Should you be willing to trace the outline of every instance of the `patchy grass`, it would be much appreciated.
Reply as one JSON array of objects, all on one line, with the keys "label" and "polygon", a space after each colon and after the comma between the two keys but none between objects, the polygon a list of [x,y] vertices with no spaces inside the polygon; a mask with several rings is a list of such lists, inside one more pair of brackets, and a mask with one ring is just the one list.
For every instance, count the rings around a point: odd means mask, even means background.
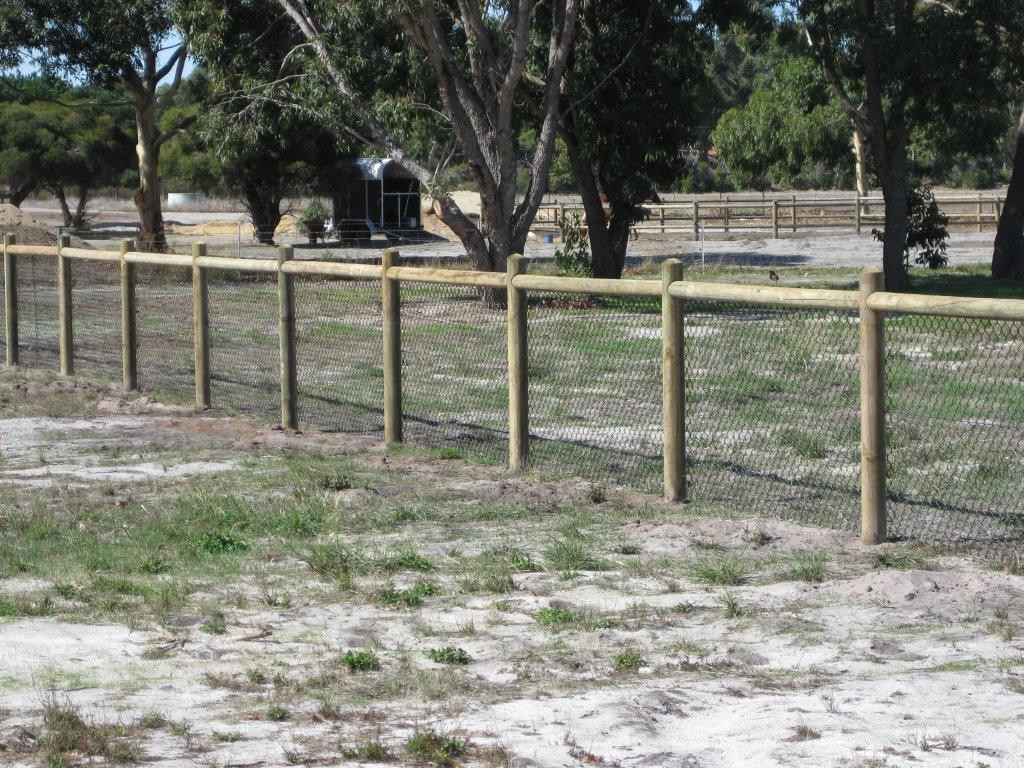
[{"label": "patchy grass", "polygon": [[612,658],[612,668],[616,673],[633,672],[638,670],[647,663],[644,655],[637,651],[627,650],[616,653]]},{"label": "patchy grass", "polygon": [[782,573],[784,579],[794,581],[804,581],[818,583],[828,580],[827,556],[823,554],[811,554],[809,555],[799,555],[793,558],[789,565]]},{"label": "patchy grass", "polygon": [[745,584],[750,580],[752,571],[750,564],[746,559],[738,555],[724,555],[720,557],[702,557],[690,564],[686,571],[689,578],[699,583],[721,586],[736,586]]},{"label": "patchy grass", "polygon": [[466,742],[457,736],[440,734],[432,730],[415,732],[406,742],[406,749],[410,756],[417,760],[443,768],[455,768],[459,765],[458,759],[466,755],[468,748]]},{"label": "patchy grass", "polygon": [[467,651],[460,647],[448,646],[439,648],[433,648],[425,650],[425,655],[432,661],[439,664],[452,665],[469,665],[473,660]]}]

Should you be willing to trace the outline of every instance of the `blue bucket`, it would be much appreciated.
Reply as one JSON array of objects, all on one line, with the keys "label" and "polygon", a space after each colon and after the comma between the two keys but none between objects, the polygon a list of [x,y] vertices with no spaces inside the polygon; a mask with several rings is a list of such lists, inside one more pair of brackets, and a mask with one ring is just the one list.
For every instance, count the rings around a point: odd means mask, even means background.
[{"label": "blue bucket", "polygon": [[554,235],[550,233],[549,233],[545,235],[545,242],[548,244],[553,244],[554,240]]}]

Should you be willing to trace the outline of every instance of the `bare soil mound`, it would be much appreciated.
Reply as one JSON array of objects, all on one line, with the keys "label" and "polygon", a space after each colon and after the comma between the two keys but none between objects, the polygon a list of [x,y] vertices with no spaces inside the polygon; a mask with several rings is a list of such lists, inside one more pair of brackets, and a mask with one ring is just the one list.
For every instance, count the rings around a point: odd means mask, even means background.
[{"label": "bare soil mound", "polygon": [[[49,246],[58,244],[58,236],[54,229],[38,221],[11,204],[0,204],[0,234],[13,233],[20,244]],[[72,238],[72,244],[76,247],[86,247],[78,238]]]}]

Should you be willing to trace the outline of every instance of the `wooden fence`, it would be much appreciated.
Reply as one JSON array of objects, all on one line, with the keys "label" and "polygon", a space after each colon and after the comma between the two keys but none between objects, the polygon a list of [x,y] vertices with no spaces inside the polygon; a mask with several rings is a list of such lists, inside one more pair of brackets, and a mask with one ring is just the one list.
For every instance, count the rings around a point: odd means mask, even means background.
[{"label": "wooden fence", "polygon": [[865,269],[857,291],[694,282],[683,279],[683,264],[674,258],[663,263],[661,280],[612,280],[527,274],[523,256],[512,256],[505,274],[473,271],[400,266],[396,249],[383,251],[380,265],[295,260],[292,247],[281,247],[277,260],[210,257],[202,245],[195,246],[191,255],[138,252],[131,241],[122,241],[119,252],[72,248],[66,235],[59,247],[24,246],[8,234],[4,240],[6,362],[10,367],[19,364],[17,271],[19,257],[53,257],[57,276],[59,366],[62,375],[74,374],[74,339],[72,315],[72,273],[78,261],[106,262],[120,266],[121,320],[121,381],[125,391],[138,388],[137,355],[136,265],[189,268],[192,272],[195,407],[210,408],[208,270],[276,274],[279,324],[281,425],[295,430],[298,426],[296,375],[294,281],[305,276],[380,282],[383,349],[383,401],[385,440],[390,443],[402,442],[401,283],[426,283],[505,291],[507,299],[507,365],[509,468],[523,471],[529,464],[529,437],[527,295],[532,292],[627,298],[647,296],[661,301],[663,489],[667,501],[687,499],[686,400],[684,369],[684,318],[689,301],[716,301],[764,307],[829,310],[859,314],[861,536],[867,544],[886,541],[885,316],[893,314],[1024,322],[1024,300],[993,299],[901,294],[883,290],[881,271]]},{"label": "wooden fence", "polygon": [[[779,239],[784,232],[795,233],[801,230],[822,229],[849,230],[858,235],[884,224],[884,201],[879,197],[848,196],[804,197],[792,195],[788,197],[752,198],[726,196],[718,200],[713,199],[684,202],[648,203],[644,205],[645,218],[633,226],[634,233],[691,233],[696,240],[702,233],[746,231],[772,232],[772,238]],[[1006,196],[990,194],[949,196],[937,198],[941,211],[949,217],[951,226],[976,230],[980,232],[997,228]],[[583,215],[582,205],[577,203],[541,205],[535,220],[535,229],[556,228],[562,225],[570,215]]]}]

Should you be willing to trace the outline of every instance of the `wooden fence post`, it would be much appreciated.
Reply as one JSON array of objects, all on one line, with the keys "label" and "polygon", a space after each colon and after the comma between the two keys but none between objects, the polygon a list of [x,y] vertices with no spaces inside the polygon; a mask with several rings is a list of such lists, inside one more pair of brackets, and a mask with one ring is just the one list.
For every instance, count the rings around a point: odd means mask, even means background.
[{"label": "wooden fence post", "polygon": [[666,216],[665,206],[662,204],[660,208],[660,214],[659,218],[660,222],[660,233],[665,234]]},{"label": "wooden fence post", "polygon": [[692,220],[694,239],[698,239],[699,235],[699,202],[695,199],[693,202],[693,209]]},{"label": "wooden fence post", "polygon": [[290,246],[280,246],[278,252],[278,291],[279,325],[281,425],[283,429],[298,430],[297,387],[294,299],[294,277],[282,269],[283,265],[294,258],[294,248]]},{"label": "wooden fence post", "polygon": [[792,196],[792,232],[796,233],[797,229],[797,198],[794,193]]},{"label": "wooden fence post", "polygon": [[1002,200],[998,196],[994,199],[995,217],[995,222],[997,230],[1001,220],[1002,214]]},{"label": "wooden fence post", "polygon": [[74,350],[71,261],[62,254],[64,248],[70,247],[72,241],[69,234],[60,234],[57,261],[59,343],[59,352],[60,374],[64,376],[71,376],[74,372]]},{"label": "wooden fence post", "polygon": [[861,212],[861,206],[859,193],[855,195],[854,206],[855,210],[854,214],[855,224],[855,234],[859,235],[862,233]]},{"label": "wooden fence post", "polygon": [[16,238],[14,234],[4,234],[4,252],[5,296],[5,318],[6,334],[5,338],[6,364],[11,367],[18,365],[18,312],[17,289],[17,266],[14,254],[8,253],[8,248],[16,244]]},{"label": "wooden fence post", "polygon": [[193,287],[193,320],[194,342],[195,394],[195,408],[202,410],[209,409],[211,405],[211,392],[209,372],[209,325],[208,282],[206,270],[198,264],[198,260],[208,254],[205,242],[192,245],[193,267],[192,271]]},{"label": "wooden fence post", "polygon": [[126,261],[125,254],[135,249],[135,240],[125,239],[120,243],[121,321],[122,383],[123,388],[127,391],[132,391],[138,388],[137,367],[136,287],[135,272],[135,265]]},{"label": "wooden fence post", "polygon": [[779,199],[772,199],[772,221],[773,239],[779,239]]},{"label": "wooden fence post", "polygon": [[509,468],[514,471],[523,471],[528,467],[529,457],[528,375],[527,310],[527,292],[512,285],[515,276],[525,272],[523,255],[514,254],[507,261],[507,358],[508,370]]},{"label": "wooden fence post", "polygon": [[682,300],[670,296],[667,289],[670,284],[683,278],[683,263],[677,259],[667,259],[662,266],[662,289],[661,304],[662,310],[663,464],[664,498],[671,502],[686,500],[685,440],[684,319]]},{"label": "wooden fence post", "polygon": [[730,199],[726,195],[723,208],[724,228],[724,232],[729,232],[730,220]]},{"label": "wooden fence post", "polygon": [[402,392],[400,308],[400,288],[399,281],[388,277],[387,273],[390,268],[397,265],[399,253],[397,249],[388,249],[382,252],[382,313],[383,337],[384,412],[385,441],[389,444],[402,442]]},{"label": "wooden fence post", "polygon": [[882,314],[867,307],[867,296],[884,288],[883,272],[875,267],[863,270],[860,279],[860,374],[861,450],[861,519],[862,541],[867,544],[878,544],[886,541],[886,477],[885,444],[885,393],[884,318]]},{"label": "wooden fence post", "polygon": [[981,233],[984,229],[983,224],[983,205],[982,196],[979,192],[978,197],[976,216],[976,221],[977,231]]}]

